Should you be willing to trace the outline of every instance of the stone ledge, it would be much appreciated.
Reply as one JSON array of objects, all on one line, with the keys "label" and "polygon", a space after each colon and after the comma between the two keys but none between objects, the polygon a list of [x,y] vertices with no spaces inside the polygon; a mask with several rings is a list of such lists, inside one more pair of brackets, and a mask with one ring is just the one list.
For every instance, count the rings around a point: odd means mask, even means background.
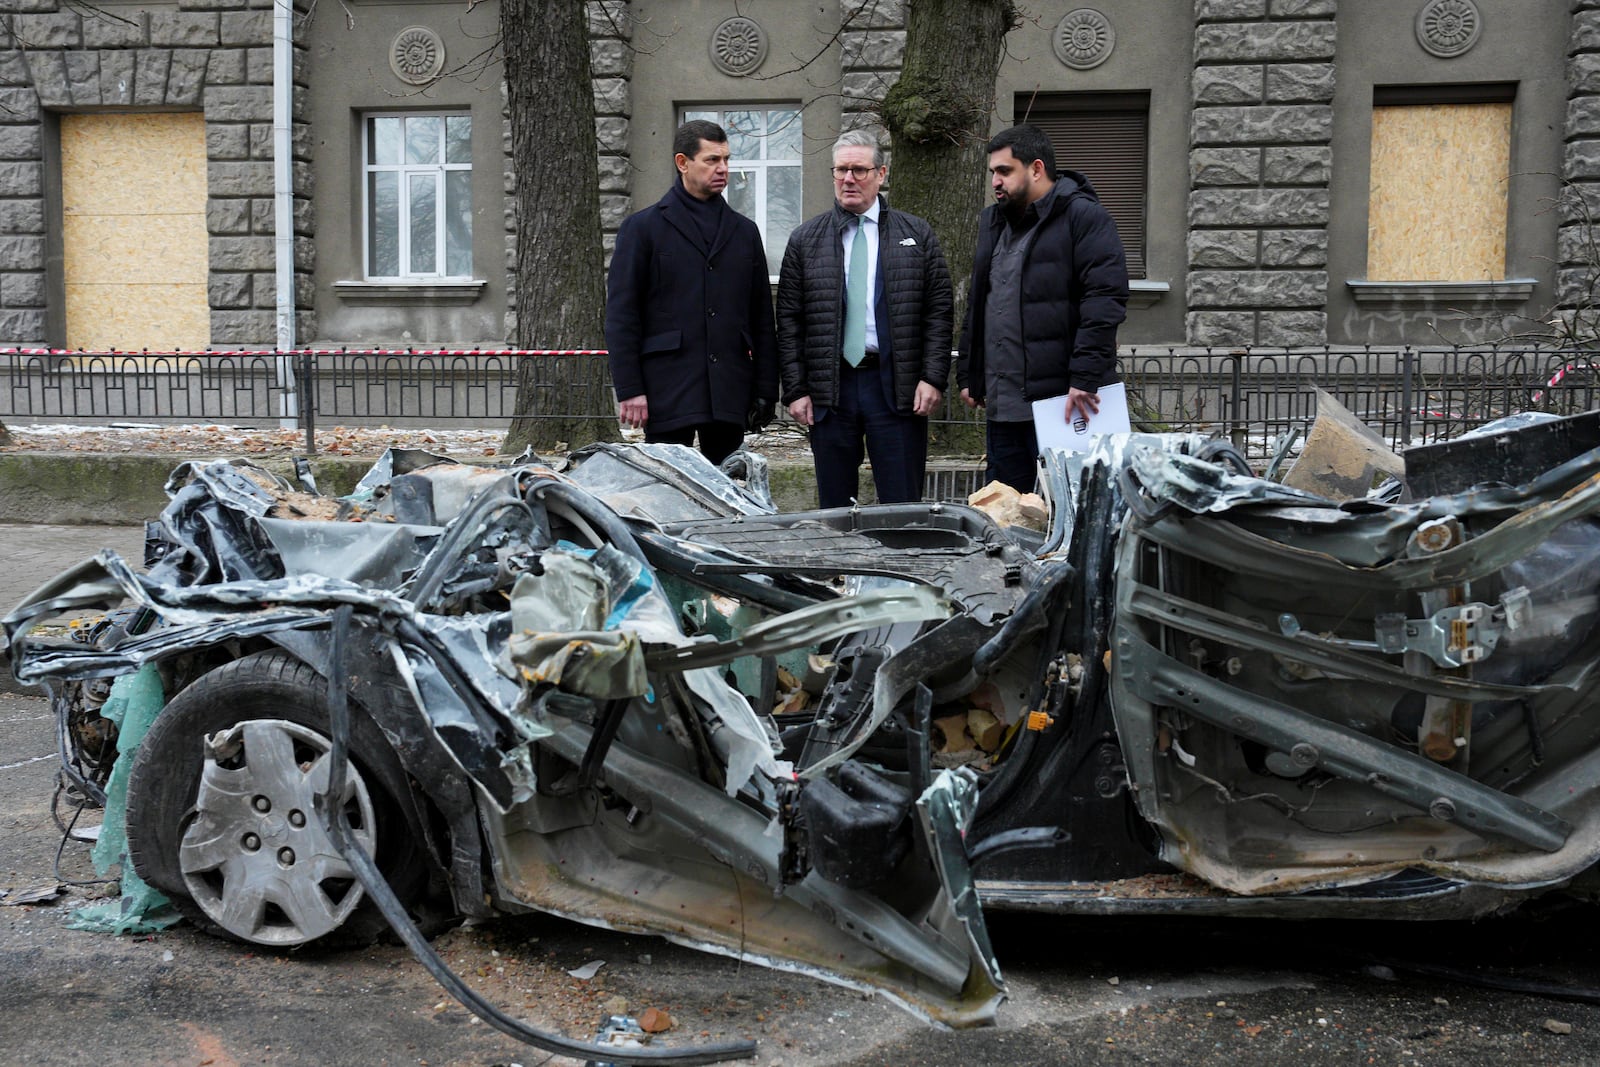
[{"label": "stone ledge", "polygon": [[482,278],[463,281],[389,282],[339,281],[334,283],[334,292],[339,299],[352,306],[383,305],[416,301],[437,305],[469,305],[477,301],[486,285]]},{"label": "stone ledge", "polygon": [[1134,279],[1129,282],[1130,294],[1127,307],[1139,311],[1153,306],[1169,294],[1171,287],[1169,283],[1144,279]]},{"label": "stone ledge", "polygon": [[1356,303],[1363,306],[1436,305],[1482,309],[1514,310],[1521,307],[1530,297],[1536,284],[1536,279],[1521,278],[1496,281],[1450,282],[1410,282],[1347,280],[1346,285]]}]

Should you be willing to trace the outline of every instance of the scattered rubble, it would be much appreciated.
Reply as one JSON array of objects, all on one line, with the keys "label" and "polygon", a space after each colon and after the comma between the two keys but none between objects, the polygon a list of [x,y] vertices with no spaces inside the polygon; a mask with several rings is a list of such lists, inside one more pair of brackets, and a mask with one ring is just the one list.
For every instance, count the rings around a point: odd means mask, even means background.
[{"label": "scattered rubble", "polygon": [[994,480],[968,497],[967,504],[984,512],[1001,526],[1019,526],[1040,531],[1047,530],[1049,521],[1049,511],[1042,498],[1036,493],[1018,493],[1012,486]]}]

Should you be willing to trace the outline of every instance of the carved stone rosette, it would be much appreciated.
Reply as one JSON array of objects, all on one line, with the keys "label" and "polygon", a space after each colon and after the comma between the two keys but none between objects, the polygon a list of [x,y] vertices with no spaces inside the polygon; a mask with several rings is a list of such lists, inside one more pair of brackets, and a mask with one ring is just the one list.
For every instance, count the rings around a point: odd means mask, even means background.
[{"label": "carved stone rosette", "polygon": [[434,30],[420,26],[412,26],[401,30],[395,37],[390,48],[389,63],[392,71],[403,82],[413,85],[423,85],[434,81],[443,72],[445,61],[445,46],[440,36]]},{"label": "carved stone rosette", "polygon": [[1482,28],[1482,19],[1474,0],[1429,0],[1418,12],[1415,27],[1416,37],[1422,48],[1433,55],[1442,58],[1454,58],[1470,50],[1478,41]]},{"label": "carved stone rosette", "polygon": [[714,66],[725,74],[740,76],[752,73],[760,67],[767,54],[768,42],[766,31],[750,17],[734,16],[724,20],[713,29],[709,44],[710,57]]},{"label": "carved stone rosette", "polygon": [[1100,65],[1108,59],[1115,45],[1115,31],[1108,17],[1096,9],[1082,8],[1067,13],[1058,24],[1052,36],[1053,47],[1058,60],[1068,67],[1077,70],[1088,70]]}]

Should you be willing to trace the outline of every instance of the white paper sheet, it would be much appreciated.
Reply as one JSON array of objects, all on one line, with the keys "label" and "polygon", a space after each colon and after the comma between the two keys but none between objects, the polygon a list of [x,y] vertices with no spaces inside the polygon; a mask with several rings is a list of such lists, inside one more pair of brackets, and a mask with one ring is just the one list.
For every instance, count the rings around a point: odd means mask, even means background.
[{"label": "white paper sheet", "polygon": [[1065,394],[1033,402],[1032,406],[1038,445],[1041,451],[1050,448],[1074,451],[1086,451],[1092,446],[1094,437],[1101,434],[1132,432],[1124,383],[1115,383],[1098,389],[1099,409],[1094,416],[1086,420],[1079,418],[1069,425],[1064,418],[1066,399]]}]

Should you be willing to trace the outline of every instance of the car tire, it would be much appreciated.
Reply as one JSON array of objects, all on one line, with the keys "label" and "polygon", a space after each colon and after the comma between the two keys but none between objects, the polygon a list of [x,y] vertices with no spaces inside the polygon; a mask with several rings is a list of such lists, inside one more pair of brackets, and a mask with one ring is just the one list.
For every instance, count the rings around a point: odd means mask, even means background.
[{"label": "car tire", "polygon": [[[208,933],[270,947],[371,943],[388,925],[327,837],[311,799],[326,780],[330,736],[326,679],[307,665],[276,650],[233,661],[201,677],[171,700],[155,720],[134,757],[128,781],[126,824],[130,858],[140,877],[169,897],[180,913]],[[355,832],[404,906],[410,908],[423,896],[428,867],[397,799],[408,789],[404,773],[375,722],[352,705],[344,808]]]}]

